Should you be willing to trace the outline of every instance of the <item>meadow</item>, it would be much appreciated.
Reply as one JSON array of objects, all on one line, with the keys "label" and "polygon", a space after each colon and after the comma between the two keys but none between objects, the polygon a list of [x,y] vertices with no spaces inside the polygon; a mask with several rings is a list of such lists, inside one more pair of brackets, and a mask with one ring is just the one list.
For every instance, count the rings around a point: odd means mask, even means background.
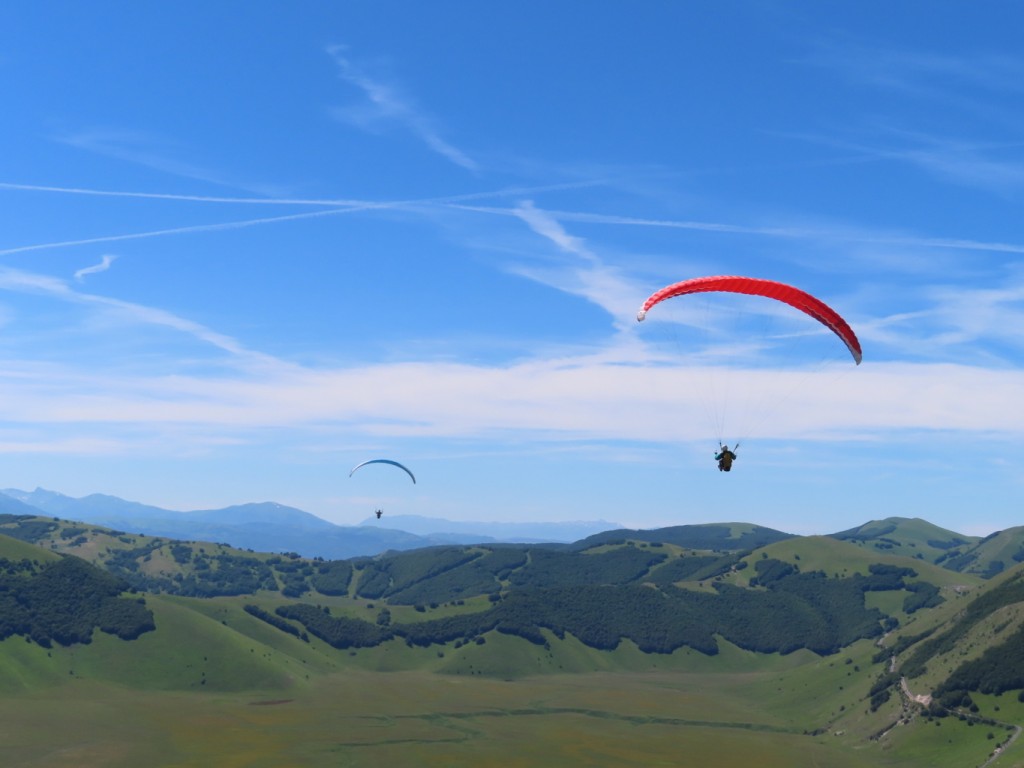
[{"label": "meadow", "polygon": [[[865,641],[832,658],[801,652],[784,656],[747,653],[726,644],[717,658],[684,652],[652,658],[627,644],[613,653],[593,651],[569,638],[548,650],[497,633],[482,646],[414,652],[403,645],[345,654],[303,644],[305,659],[248,639],[235,647],[211,648],[204,671],[201,658],[155,659],[173,648],[154,644],[143,654],[131,653],[118,671],[119,640],[99,635],[88,648],[47,650],[15,638],[3,644],[6,657],[35,673],[0,697],[0,763],[6,767],[95,766],[260,767],[311,766],[562,766],[755,765],[771,768],[846,768],[979,765],[994,745],[986,729],[946,718],[936,724],[920,718],[872,742],[867,735],[893,721],[895,709],[868,714],[863,698],[876,670],[860,674],[874,647]],[[549,667],[594,666],[596,655],[609,670],[501,678],[499,659],[511,668],[525,664],[528,654]],[[159,606],[165,625],[173,624],[175,607]],[[182,613],[180,627],[196,631],[195,618]],[[174,666],[192,673],[176,680],[166,674]],[[442,672],[410,668],[429,660]]]},{"label": "meadow", "polygon": [[514,681],[446,676],[419,672],[382,673],[348,670],[292,690],[219,694],[141,691],[93,681],[73,681],[46,692],[0,699],[4,766],[256,766],[505,765],[698,765],[832,766],[853,768],[879,764],[878,755],[850,752],[828,738],[805,736],[782,715],[764,710],[742,694],[742,679],[721,680],[717,675],[668,673],[560,675]]}]

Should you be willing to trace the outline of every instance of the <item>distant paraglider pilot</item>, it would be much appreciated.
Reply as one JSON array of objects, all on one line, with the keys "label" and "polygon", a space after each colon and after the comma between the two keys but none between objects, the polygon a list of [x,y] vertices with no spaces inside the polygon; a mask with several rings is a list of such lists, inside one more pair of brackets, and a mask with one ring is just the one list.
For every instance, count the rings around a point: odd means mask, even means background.
[{"label": "distant paraglider pilot", "polygon": [[730,450],[727,445],[720,445],[720,452],[715,455],[718,465],[719,471],[731,472],[733,461],[737,458],[734,451],[738,448],[738,443],[734,449]]},{"label": "distant paraglider pilot", "polygon": [[378,519],[380,519],[382,515],[382,511],[381,509],[377,509],[375,512],[377,520]]}]

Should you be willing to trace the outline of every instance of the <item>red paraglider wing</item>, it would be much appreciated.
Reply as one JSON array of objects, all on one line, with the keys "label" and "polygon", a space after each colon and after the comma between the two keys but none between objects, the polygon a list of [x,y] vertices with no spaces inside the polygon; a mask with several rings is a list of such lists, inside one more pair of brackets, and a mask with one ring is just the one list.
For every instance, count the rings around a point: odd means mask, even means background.
[{"label": "red paraglider wing", "polygon": [[690,279],[670,285],[654,293],[646,300],[637,316],[638,321],[642,321],[650,309],[661,301],[686,294],[709,292],[728,292],[762,296],[784,302],[814,318],[829,328],[845,343],[857,364],[861,363],[862,353],[859,341],[848,323],[834,310],[820,300],[801,290],[779,282],[763,279],[738,276],[711,276]]}]

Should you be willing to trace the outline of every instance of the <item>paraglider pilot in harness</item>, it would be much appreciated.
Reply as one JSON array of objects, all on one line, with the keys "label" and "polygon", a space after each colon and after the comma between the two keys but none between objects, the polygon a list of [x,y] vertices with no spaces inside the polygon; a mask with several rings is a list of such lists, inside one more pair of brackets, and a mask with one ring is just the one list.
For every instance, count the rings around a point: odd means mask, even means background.
[{"label": "paraglider pilot in harness", "polygon": [[737,458],[735,451],[739,446],[738,442],[734,449],[730,450],[727,445],[720,444],[720,452],[715,455],[718,465],[718,470],[727,472],[731,471],[733,461]]}]

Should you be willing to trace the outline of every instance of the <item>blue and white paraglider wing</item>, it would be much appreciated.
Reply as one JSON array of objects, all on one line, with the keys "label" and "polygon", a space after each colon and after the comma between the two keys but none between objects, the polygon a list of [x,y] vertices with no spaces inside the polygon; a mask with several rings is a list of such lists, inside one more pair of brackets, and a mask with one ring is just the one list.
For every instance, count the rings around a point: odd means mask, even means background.
[{"label": "blue and white paraglider wing", "polygon": [[355,466],[350,472],[350,477],[358,470],[363,467],[372,464],[380,463],[394,466],[406,472],[415,484],[416,480],[411,470],[410,470],[402,464],[396,461],[388,459],[373,459],[361,463]]}]

